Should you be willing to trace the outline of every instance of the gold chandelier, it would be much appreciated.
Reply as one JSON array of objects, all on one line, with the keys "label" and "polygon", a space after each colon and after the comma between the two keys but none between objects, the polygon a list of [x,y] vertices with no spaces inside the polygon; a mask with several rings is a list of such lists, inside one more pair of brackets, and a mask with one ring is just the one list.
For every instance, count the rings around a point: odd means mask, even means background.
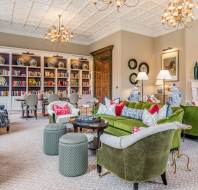
[{"label": "gold chandelier", "polygon": [[114,5],[117,9],[118,10],[122,7],[126,6],[127,7],[133,7],[137,6],[137,5],[139,2],[139,0],[92,0],[96,8],[100,11],[101,11],[105,10],[111,6],[112,7],[114,7]]},{"label": "gold chandelier", "polygon": [[193,9],[193,8],[197,6],[198,8],[198,0],[196,6],[193,0],[170,0],[172,1],[168,4],[168,8],[166,9],[165,10],[163,15],[161,18],[161,23],[166,26],[174,28],[176,27],[178,28],[183,27],[187,24],[193,21],[194,20]]},{"label": "gold chandelier", "polygon": [[67,26],[61,25],[60,21],[61,17],[61,15],[58,15],[59,19],[59,21],[58,26],[53,26],[49,29],[47,34],[45,34],[45,38],[51,41],[52,42],[59,42],[63,43],[66,42],[70,42],[73,38],[73,33],[69,31],[66,27]]}]

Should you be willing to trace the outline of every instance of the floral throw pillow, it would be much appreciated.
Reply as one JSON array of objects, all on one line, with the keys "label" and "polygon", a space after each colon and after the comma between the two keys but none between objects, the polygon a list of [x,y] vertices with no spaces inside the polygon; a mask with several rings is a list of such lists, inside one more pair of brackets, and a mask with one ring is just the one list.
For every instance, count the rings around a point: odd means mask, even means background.
[{"label": "floral throw pillow", "polygon": [[53,110],[57,116],[71,114],[71,110],[69,106],[67,105],[69,104],[65,104],[62,106],[58,105],[54,104],[56,105],[53,105]]},{"label": "floral throw pillow", "polygon": [[107,106],[103,104],[102,105],[100,102],[99,107],[97,114],[104,114],[109,115],[116,116],[115,111],[115,105],[111,105]]},{"label": "floral throw pillow", "polygon": [[144,110],[138,109],[129,108],[125,106],[124,107],[122,110],[121,116],[123,116],[135,119],[141,120],[142,119],[143,111]]}]

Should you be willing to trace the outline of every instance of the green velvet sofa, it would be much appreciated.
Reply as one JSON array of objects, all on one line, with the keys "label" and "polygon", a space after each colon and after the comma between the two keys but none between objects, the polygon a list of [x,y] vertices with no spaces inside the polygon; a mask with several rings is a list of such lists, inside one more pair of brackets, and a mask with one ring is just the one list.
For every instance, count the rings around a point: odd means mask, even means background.
[{"label": "green velvet sofa", "polygon": [[183,121],[184,124],[187,124],[192,126],[192,129],[191,130],[187,130],[186,129],[185,134],[195,137],[198,137],[198,107],[194,106],[185,106],[181,105],[181,106],[184,110],[184,114]]},{"label": "green velvet sofa", "polygon": [[[108,121],[109,125],[108,128],[106,128],[104,132],[107,133],[111,134],[115,136],[122,136],[131,134],[133,128],[136,127],[148,127],[140,120],[133,119],[125,117],[119,116],[117,117],[108,115],[100,114],[96,116],[98,116],[107,121]],[[182,122],[184,113],[183,109],[178,107],[179,108],[174,107],[176,108],[172,108],[173,113],[169,116],[166,118],[159,121],[158,120],[158,124],[173,122],[175,121]],[[127,102],[126,105],[127,107],[139,109],[148,109],[150,108],[152,104],[147,102],[137,102],[139,103],[131,102]],[[180,147],[181,134],[181,130],[177,130],[174,135],[173,141],[172,144],[172,149],[176,149],[176,148]]]},{"label": "green velvet sofa", "polygon": [[[159,176],[162,178],[164,185],[167,185],[166,174],[168,158],[169,157],[172,141],[175,130],[170,128],[163,131],[164,126],[161,126],[161,132],[157,132],[156,134],[152,134],[145,137],[139,140],[127,144],[126,141],[130,141],[136,137],[129,136],[130,138],[126,137],[117,140],[113,139],[110,135],[102,135],[101,140],[103,145],[98,149],[96,154],[97,158],[97,170],[100,175],[102,171],[102,166],[108,170],[121,178],[125,180],[134,182],[134,190],[138,190],[138,183],[148,181],[153,179]],[[148,128],[148,130],[153,130],[152,128]],[[115,142],[119,140],[119,143]],[[168,125],[164,127],[169,127]]]}]

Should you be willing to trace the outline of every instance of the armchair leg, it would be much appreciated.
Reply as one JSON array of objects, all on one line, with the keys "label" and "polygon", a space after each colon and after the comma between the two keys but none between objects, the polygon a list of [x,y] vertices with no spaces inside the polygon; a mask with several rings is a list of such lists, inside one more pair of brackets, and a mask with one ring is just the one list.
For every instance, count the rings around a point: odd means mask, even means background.
[{"label": "armchair leg", "polygon": [[99,177],[102,171],[102,166],[101,166],[97,164],[97,171],[99,175]]},{"label": "armchair leg", "polygon": [[37,118],[37,110],[35,110],[34,113],[36,120]]},{"label": "armchair leg", "polygon": [[161,178],[163,182],[164,185],[167,185],[166,172],[164,172],[161,176]]},{"label": "armchair leg", "polygon": [[134,183],[133,186],[133,190],[138,190],[138,183]]},{"label": "armchair leg", "polygon": [[7,131],[8,134],[9,132],[10,127],[8,125],[6,129]]}]

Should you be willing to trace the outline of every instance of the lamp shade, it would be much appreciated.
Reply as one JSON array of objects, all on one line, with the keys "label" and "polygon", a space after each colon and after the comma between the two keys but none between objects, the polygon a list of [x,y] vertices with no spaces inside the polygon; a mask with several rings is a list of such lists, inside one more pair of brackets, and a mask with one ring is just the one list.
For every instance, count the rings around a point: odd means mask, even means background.
[{"label": "lamp shade", "polygon": [[163,86],[163,80],[156,80],[156,81],[155,85],[158,86]]},{"label": "lamp shade", "polygon": [[157,80],[171,80],[172,78],[169,71],[167,70],[160,70],[160,71],[157,76]]},{"label": "lamp shade", "polygon": [[137,77],[136,80],[149,80],[148,75],[147,76],[146,72],[139,72]]}]

